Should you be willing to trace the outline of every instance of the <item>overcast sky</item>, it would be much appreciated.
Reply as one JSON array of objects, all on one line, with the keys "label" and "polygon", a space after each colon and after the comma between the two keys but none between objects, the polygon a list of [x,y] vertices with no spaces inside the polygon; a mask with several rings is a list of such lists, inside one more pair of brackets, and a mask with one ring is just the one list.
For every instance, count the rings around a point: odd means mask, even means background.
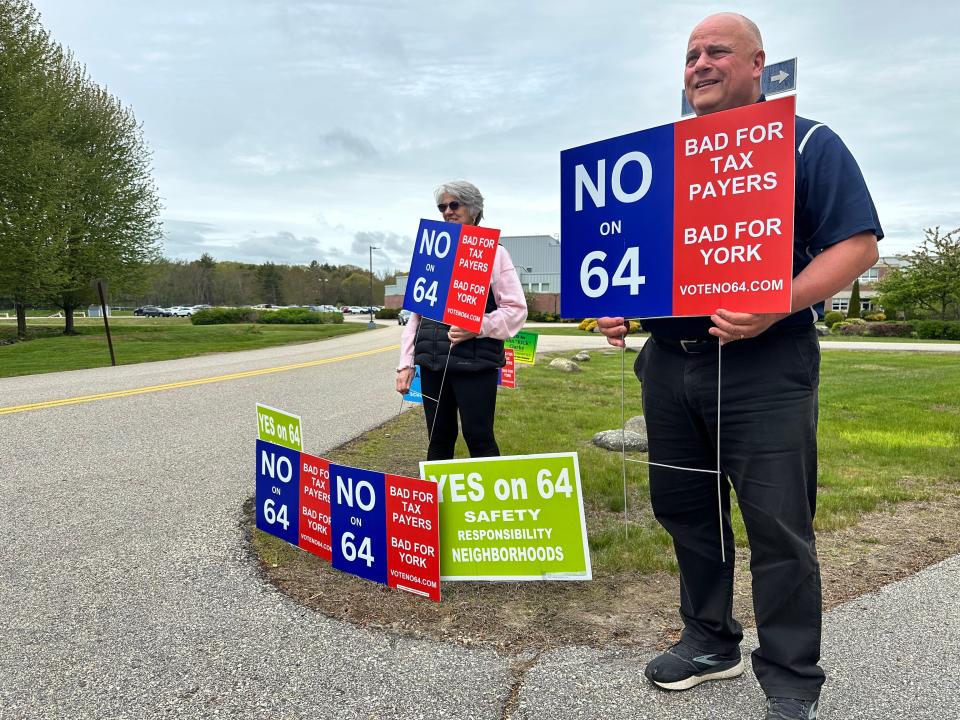
[{"label": "overcast sky", "polygon": [[45,27],[86,65],[92,77],[133,108],[154,153],[155,178],[164,204],[165,256],[190,260],[207,251],[218,260],[354,263],[367,267],[369,244],[384,248],[374,254],[375,270],[406,269],[419,218],[436,216],[432,191],[443,180],[465,178],[475,183],[486,197],[486,223],[507,235],[559,233],[559,154],[562,149],[678,120],[684,54],[690,29],[707,14],[722,10],[741,12],[758,22],[770,63],[798,56],[798,113],[830,125],[853,150],[872,192],[886,234],[881,254],[905,252],[918,242],[925,226],[960,227],[960,92],[958,88],[960,5],[957,1],[746,2],[731,6],[694,2],[597,1],[455,2],[247,0],[34,0]]}]

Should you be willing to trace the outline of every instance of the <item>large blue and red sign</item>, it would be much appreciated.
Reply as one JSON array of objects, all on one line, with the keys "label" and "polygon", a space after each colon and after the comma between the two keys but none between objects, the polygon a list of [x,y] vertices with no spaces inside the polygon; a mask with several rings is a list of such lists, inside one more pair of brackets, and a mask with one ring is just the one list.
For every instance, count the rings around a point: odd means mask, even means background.
[{"label": "large blue and red sign", "polygon": [[480,333],[500,232],[496,229],[422,219],[417,234],[403,307],[424,317]]},{"label": "large blue and red sign", "polygon": [[332,562],[333,567],[369,580],[439,601],[440,596],[438,487],[434,482],[334,464],[325,459],[258,439],[256,449],[256,524],[259,529]]},{"label": "large blue and red sign", "polygon": [[561,152],[561,314],[566,317],[596,317],[601,316],[650,317],[709,315],[720,307],[739,312],[788,312],[791,308],[795,144],[795,98],[789,97],[653,128]]}]

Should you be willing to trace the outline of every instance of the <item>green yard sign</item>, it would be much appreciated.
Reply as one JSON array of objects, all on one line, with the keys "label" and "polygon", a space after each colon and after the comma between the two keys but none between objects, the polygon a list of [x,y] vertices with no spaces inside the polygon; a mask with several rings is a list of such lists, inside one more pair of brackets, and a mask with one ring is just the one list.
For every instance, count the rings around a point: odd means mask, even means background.
[{"label": "green yard sign", "polygon": [[257,403],[257,435],[258,439],[276,444],[294,450],[303,451],[303,442],[300,417],[262,404]]},{"label": "green yard sign", "polygon": [[521,331],[511,338],[504,341],[505,348],[513,349],[514,353],[514,360],[515,364],[524,364],[535,365],[535,356],[538,338],[538,334],[527,331]]},{"label": "green yard sign", "polygon": [[592,580],[577,453],[549,454],[420,462],[421,478],[437,483],[440,502],[440,571],[442,580]]}]

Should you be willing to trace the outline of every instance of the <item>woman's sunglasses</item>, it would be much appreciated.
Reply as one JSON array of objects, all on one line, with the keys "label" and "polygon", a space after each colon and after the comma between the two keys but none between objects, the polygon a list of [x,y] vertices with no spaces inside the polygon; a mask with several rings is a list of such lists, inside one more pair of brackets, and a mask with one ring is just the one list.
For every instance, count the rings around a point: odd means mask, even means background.
[{"label": "woman's sunglasses", "polygon": [[455,212],[464,204],[458,201],[453,201],[449,203],[442,203],[437,205],[438,209],[441,213],[445,213],[448,207]]}]

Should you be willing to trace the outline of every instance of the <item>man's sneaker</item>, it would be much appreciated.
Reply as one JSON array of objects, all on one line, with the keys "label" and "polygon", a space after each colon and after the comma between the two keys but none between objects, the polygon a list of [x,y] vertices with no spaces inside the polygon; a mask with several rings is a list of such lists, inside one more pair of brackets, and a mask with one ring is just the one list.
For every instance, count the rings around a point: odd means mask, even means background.
[{"label": "man's sneaker", "polygon": [[644,673],[646,677],[659,687],[668,690],[687,690],[705,681],[737,677],[743,673],[743,664],[739,647],[729,654],[705,653],[681,641],[648,663]]},{"label": "man's sneaker", "polygon": [[813,701],[779,697],[770,697],[767,701],[767,709],[766,720],[816,720],[818,701]]}]

